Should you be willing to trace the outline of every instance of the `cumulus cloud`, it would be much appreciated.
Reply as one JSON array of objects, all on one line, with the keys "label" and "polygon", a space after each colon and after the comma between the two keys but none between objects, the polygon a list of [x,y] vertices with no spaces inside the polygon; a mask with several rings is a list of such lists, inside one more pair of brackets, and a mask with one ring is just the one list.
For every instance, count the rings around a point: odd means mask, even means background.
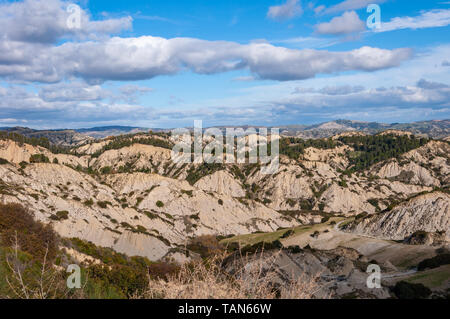
[{"label": "cumulus cloud", "polygon": [[97,85],[93,86],[90,86],[85,83],[81,82],[76,82],[72,83],[60,83],[46,86],[42,87],[39,93],[39,97],[44,101],[48,102],[79,101],[98,101],[103,99],[109,96],[110,94]]},{"label": "cumulus cloud", "polygon": [[132,17],[125,17],[117,19],[110,19],[99,21],[92,21],[88,13],[80,8],[80,26],[74,27],[67,23],[69,17],[73,13],[66,11],[70,3],[57,0],[26,0],[21,2],[4,3],[0,4],[0,28],[3,38],[12,41],[30,42],[39,43],[53,43],[62,38],[71,36],[84,37],[93,36],[99,34],[110,34],[117,33],[123,30],[131,29],[132,23]]},{"label": "cumulus cloud", "polygon": [[342,16],[334,17],[330,22],[318,24],[315,28],[317,33],[321,34],[340,35],[354,33],[363,31],[365,28],[365,23],[359,18],[358,14],[354,11],[346,11]]},{"label": "cumulus cloud", "polygon": [[94,83],[110,80],[124,81],[150,79],[157,76],[175,74],[186,69],[199,74],[212,74],[248,68],[258,78],[283,81],[312,78],[318,74],[355,70],[360,71],[373,71],[397,66],[411,56],[411,50],[407,49],[386,50],[377,48],[365,47],[345,52],[333,52],[322,50],[298,50],[279,47],[266,43],[252,43],[244,45],[235,42],[217,41],[208,41],[190,38],[181,38],[167,39],[158,37],[144,36],[137,38],[122,38],[116,37],[103,41],[91,41],[78,43],[70,42],[48,48],[33,44],[22,46],[15,53],[5,52],[8,59],[18,59],[23,56],[30,57],[22,63],[0,63],[0,76],[10,79],[43,82],[56,82],[71,77],[80,77]]},{"label": "cumulus cloud", "polygon": [[276,20],[286,20],[302,15],[303,11],[301,4],[299,0],[287,0],[286,4],[275,6],[271,6],[268,11],[267,16],[269,18]]},{"label": "cumulus cloud", "polygon": [[403,29],[412,29],[414,30],[419,29],[439,27],[444,27],[450,25],[450,10],[446,9],[439,9],[437,10],[425,11],[421,13],[421,15],[414,17],[397,17],[390,20],[389,22],[385,22],[381,24],[381,28],[377,29],[374,29],[374,32],[385,32]]}]

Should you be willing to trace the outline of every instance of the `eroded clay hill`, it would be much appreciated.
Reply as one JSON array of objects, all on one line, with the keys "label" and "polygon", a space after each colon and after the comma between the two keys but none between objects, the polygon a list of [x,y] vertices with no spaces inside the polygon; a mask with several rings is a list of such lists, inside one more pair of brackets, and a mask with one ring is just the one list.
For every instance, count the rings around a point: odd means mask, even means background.
[{"label": "eroded clay hill", "polygon": [[[142,255],[154,260],[169,256],[182,259],[185,245],[189,238],[207,234],[227,236],[257,232],[268,232],[301,224],[318,223],[324,218],[334,215],[354,216],[362,214],[369,217],[355,227],[354,231],[395,239],[402,239],[416,231],[449,231],[449,196],[447,192],[450,176],[450,144],[444,141],[419,141],[408,135],[382,134],[373,141],[361,134],[348,134],[332,139],[305,143],[295,140],[282,144],[279,171],[273,175],[262,175],[260,165],[178,164],[172,162],[170,148],[173,144],[169,137],[162,135],[139,134],[135,136],[105,139],[78,147],[65,154],[55,154],[43,147],[17,143],[8,139],[0,140],[0,199],[3,203],[18,202],[29,208],[39,220],[52,224],[58,233],[64,237],[76,237],[132,255]],[[393,157],[385,158],[381,152],[394,152],[379,145],[386,139],[404,149]],[[362,149],[363,142],[372,143],[375,150]]]}]

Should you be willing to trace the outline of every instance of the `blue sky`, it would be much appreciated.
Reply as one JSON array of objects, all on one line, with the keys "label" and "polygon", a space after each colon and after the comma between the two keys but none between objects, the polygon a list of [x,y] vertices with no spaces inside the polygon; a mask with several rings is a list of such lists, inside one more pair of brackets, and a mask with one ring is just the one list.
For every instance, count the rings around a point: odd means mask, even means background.
[{"label": "blue sky", "polygon": [[[0,126],[26,126],[36,128],[75,128],[105,125],[124,125],[171,128],[192,125],[194,120],[203,120],[205,125],[268,125],[309,124],[343,118],[362,121],[403,122],[450,118],[450,1],[365,0],[312,1],[290,0],[226,1],[117,1],[95,0],[74,2],[81,10],[75,12],[80,24],[69,25],[67,21],[75,16],[66,9],[72,3],[59,0],[25,0],[21,1],[0,1]],[[380,5],[381,29],[369,29],[366,24],[368,17],[367,6],[372,3]]]}]

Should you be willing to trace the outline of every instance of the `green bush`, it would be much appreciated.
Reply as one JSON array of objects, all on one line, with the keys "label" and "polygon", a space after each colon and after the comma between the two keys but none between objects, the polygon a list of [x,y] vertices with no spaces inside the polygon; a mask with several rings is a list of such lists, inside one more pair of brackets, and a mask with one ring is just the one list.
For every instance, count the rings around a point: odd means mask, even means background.
[{"label": "green bush", "polygon": [[106,167],[101,168],[100,173],[103,174],[110,174],[112,170],[112,168],[108,166]]},{"label": "green bush", "polygon": [[285,233],[280,237],[284,239],[289,237],[295,234],[293,230],[289,230],[285,232]]},{"label": "green bush", "polygon": [[14,244],[16,237],[21,250],[35,257],[37,261],[42,261],[48,247],[48,252],[47,256],[48,260],[52,260],[56,255],[58,248],[58,237],[51,227],[35,221],[29,211],[21,205],[15,204],[8,204],[6,205],[0,204],[0,238],[3,245],[9,246]]},{"label": "green bush", "polygon": [[447,265],[450,264],[450,254],[446,253],[448,254],[444,254],[438,255],[429,259],[424,260],[418,264],[418,270],[421,271],[428,269],[432,269],[437,268],[443,265]]},{"label": "green bush", "polygon": [[402,299],[423,299],[428,298],[431,294],[432,293],[430,289],[426,287],[422,284],[418,283],[417,284],[405,282],[406,281],[401,281],[397,283],[393,289],[393,291],[397,297],[397,298]]},{"label": "green bush", "polygon": [[43,154],[32,154],[30,158],[30,163],[50,163],[50,161],[48,157]]},{"label": "green bush", "polygon": [[97,205],[101,208],[105,209],[109,206],[107,205],[113,205],[109,202],[105,201],[101,201],[97,202]]},{"label": "green bush", "polygon": [[95,202],[91,199],[87,200],[83,203],[85,206],[91,207],[94,203]]},{"label": "green bush", "polygon": [[156,203],[156,206],[160,208],[164,207],[164,203],[163,202],[158,200]]},{"label": "green bush", "polygon": [[67,211],[59,211],[55,214],[50,216],[50,219],[57,221],[66,220],[68,219],[69,212]]}]

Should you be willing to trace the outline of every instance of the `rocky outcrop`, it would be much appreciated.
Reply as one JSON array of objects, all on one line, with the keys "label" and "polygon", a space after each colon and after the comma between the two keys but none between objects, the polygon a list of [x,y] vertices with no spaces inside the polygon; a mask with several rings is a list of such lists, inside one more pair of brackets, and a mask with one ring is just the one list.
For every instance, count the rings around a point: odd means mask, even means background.
[{"label": "rocky outcrop", "polygon": [[392,161],[386,164],[378,170],[374,170],[373,173],[382,178],[388,178],[402,182],[408,184],[422,185],[429,186],[434,186],[439,187],[441,184],[437,178],[433,177],[431,173],[425,168],[413,162],[411,162],[403,166],[399,165],[397,161]]},{"label": "rocky outcrop", "polygon": [[207,192],[214,192],[219,194],[226,195],[232,197],[240,198],[245,197],[246,193],[239,181],[238,181],[226,171],[219,171],[211,175],[206,176],[200,179],[194,186],[198,188]]},{"label": "rocky outcrop", "polygon": [[450,241],[450,194],[439,192],[432,193],[419,196],[399,205],[389,212],[375,215],[375,216],[366,218],[353,224],[350,228],[353,232],[395,240],[402,240],[410,236],[416,232],[421,231],[430,233],[443,232],[446,234],[446,241]]},{"label": "rocky outcrop", "polygon": [[346,212],[347,215],[354,215],[362,212],[373,213],[375,212],[375,207],[371,205],[367,202],[367,193],[361,192],[353,191],[348,188],[338,186],[337,184],[334,184],[326,190],[320,198],[320,202],[325,204],[324,211],[329,212]]},{"label": "rocky outcrop", "polygon": [[89,157],[85,156],[79,157],[71,155],[65,154],[53,154],[48,150],[42,147],[38,146],[34,146],[27,144],[20,144],[14,141],[8,140],[0,140],[0,157],[6,160],[11,163],[18,164],[22,162],[29,163],[31,155],[41,154],[45,155],[52,163],[56,158],[59,162],[57,163],[69,165],[76,167],[79,165],[82,167],[87,167],[88,163]]}]

